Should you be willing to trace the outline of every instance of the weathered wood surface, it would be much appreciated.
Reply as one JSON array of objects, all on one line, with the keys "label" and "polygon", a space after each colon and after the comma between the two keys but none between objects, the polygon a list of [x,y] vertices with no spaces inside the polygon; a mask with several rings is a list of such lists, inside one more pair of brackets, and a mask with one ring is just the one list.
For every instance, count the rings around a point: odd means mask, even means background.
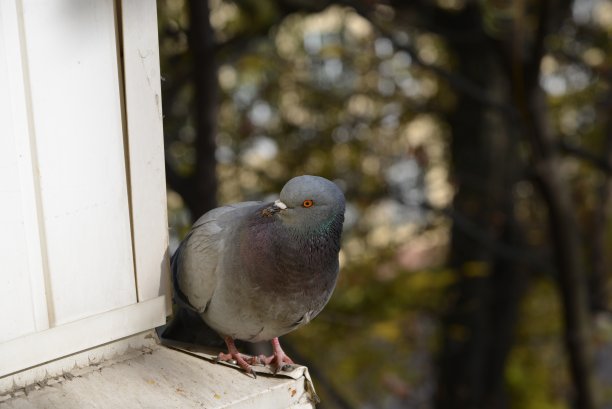
[{"label": "weathered wood surface", "polygon": [[11,396],[0,397],[0,409],[23,409],[46,408],[50,409],[115,408],[238,408],[263,409],[286,408],[299,409],[314,408],[311,392],[306,388],[306,380],[303,376],[296,379],[278,376],[258,376],[256,380],[234,368],[210,362],[195,356],[161,346],[156,346],[129,353],[119,358],[85,368],[72,371],[64,376],[47,380],[45,384],[15,391]]}]

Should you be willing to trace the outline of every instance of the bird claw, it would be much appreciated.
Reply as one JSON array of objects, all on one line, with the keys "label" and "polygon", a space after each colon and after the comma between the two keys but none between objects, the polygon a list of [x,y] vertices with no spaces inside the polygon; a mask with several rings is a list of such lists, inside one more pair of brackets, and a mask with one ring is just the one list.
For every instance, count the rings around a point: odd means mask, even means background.
[{"label": "bird claw", "polygon": [[294,366],[293,362],[282,361],[284,363],[275,365],[273,370],[274,374],[278,374],[280,372],[289,372],[293,370]]},{"label": "bird claw", "polygon": [[236,365],[235,364],[237,363],[236,360],[232,354],[227,354],[220,352],[214,359],[214,363],[225,362]]},{"label": "bird claw", "polygon": [[289,368],[287,367],[294,364],[293,360],[286,355],[280,346],[278,338],[274,338],[272,341],[273,351],[273,355],[265,358],[265,364],[270,365],[274,364],[274,374],[284,371]]},{"label": "bird claw", "polygon": [[277,374],[286,370],[289,365],[289,364],[285,362],[281,362],[279,363],[275,356],[271,356],[269,357],[268,358],[268,363],[272,368],[274,374]]},{"label": "bird claw", "polygon": [[273,354],[267,357],[263,355],[255,355],[253,356],[242,354],[237,350],[231,337],[226,337],[225,340],[229,353],[220,352],[214,360],[216,364],[221,361],[228,362],[240,366],[247,374],[251,374],[254,379],[258,377],[253,369],[252,365],[262,365],[271,366],[274,374],[284,371],[290,371],[294,363],[283,351],[277,338],[272,339],[273,350]]},{"label": "bird claw", "polygon": [[255,380],[257,376],[251,365],[254,363],[257,363],[260,357],[256,356],[252,356],[246,355],[239,353],[236,348],[232,338],[226,336],[225,340],[229,353],[220,352],[215,359],[215,362],[225,361],[240,366],[247,374],[251,374]]},{"label": "bird claw", "polygon": [[263,355],[258,355],[252,356],[241,354],[245,360],[246,361],[250,364],[253,365],[265,365],[265,361],[266,357]]}]

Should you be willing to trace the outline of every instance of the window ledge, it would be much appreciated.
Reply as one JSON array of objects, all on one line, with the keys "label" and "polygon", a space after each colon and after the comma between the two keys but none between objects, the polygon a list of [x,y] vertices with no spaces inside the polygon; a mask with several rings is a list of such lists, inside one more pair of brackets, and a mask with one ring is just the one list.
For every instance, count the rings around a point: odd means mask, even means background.
[{"label": "window ledge", "polygon": [[71,371],[55,378],[51,378],[30,387],[18,389],[7,395],[0,396],[0,405],[7,409],[32,409],[40,407],[70,409],[94,407],[99,408],[206,408],[210,409],[225,408],[271,409],[275,408],[312,409],[317,399],[306,367],[296,367],[292,372],[273,377],[259,371],[256,380],[236,368],[209,362],[209,355],[173,349],[159,345],[153,345],[138,350],[133,350],[120,357]]}]

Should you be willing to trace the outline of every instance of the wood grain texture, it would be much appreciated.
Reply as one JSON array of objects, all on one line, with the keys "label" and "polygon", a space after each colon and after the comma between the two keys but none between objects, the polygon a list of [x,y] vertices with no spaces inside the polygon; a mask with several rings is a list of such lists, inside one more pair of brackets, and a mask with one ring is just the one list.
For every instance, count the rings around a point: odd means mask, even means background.
[{"label": "wood grain texture", "polygon": [[135,265],[139,300],[146,300],[162,294],[169,294],[169,275],[167,209],[165,180],[161,94],[156,5],[154,0],[144,1],[121,1],[123,62],[125,98],[129,159],[130,193],[131,198]]}]

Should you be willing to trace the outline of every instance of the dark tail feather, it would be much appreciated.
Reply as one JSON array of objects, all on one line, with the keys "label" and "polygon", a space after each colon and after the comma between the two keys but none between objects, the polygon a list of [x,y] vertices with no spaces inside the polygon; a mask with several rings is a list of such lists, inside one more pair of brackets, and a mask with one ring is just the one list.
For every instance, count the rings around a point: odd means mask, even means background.
[{"label": "dark tail feather", "polygon": [[162,341],[165,339],[187,343],[212,347],[221,348],[225,345],[223,340],[214,330],[207,326],[198,314],[194,311],[187,308],[178,307],[171,321],[167,325],[165,329],[161,335]]}]

